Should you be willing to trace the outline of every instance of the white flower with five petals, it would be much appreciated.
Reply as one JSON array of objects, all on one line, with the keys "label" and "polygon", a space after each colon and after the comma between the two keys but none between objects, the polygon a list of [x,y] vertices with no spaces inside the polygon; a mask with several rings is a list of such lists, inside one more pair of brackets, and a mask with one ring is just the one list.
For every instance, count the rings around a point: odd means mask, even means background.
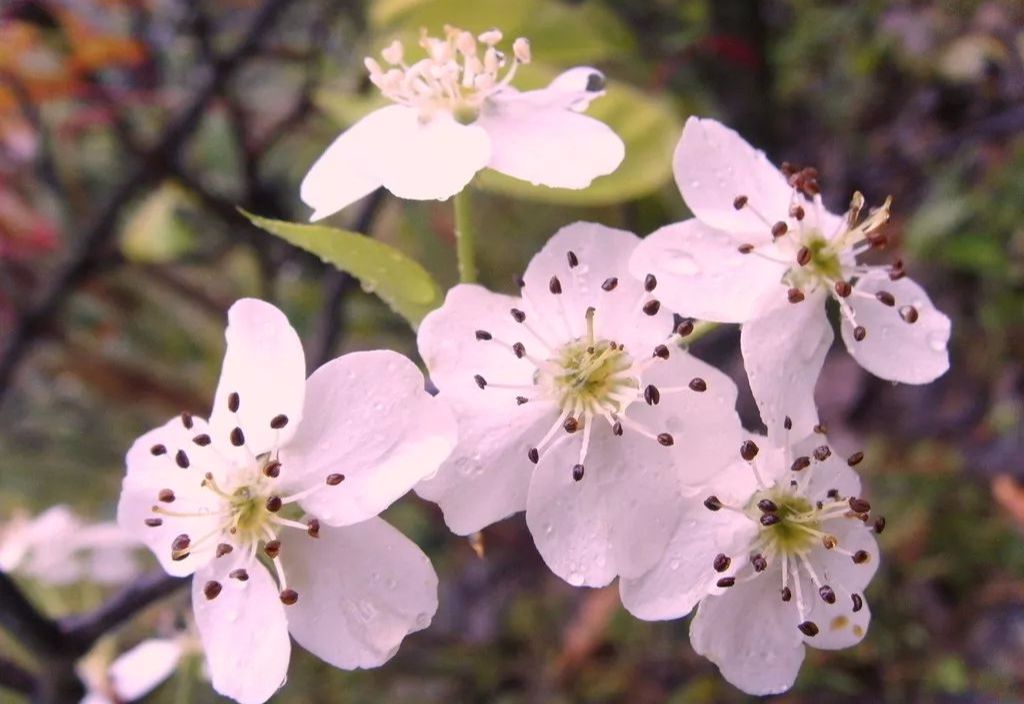
[{"label": "white flower with five petals", "polygon": [[750,383],[766,426],[777,430],[788,415],[798,427],[811,427],[816,421],[812,390],[834,337],[823,305],[830,296],[839,304],[843,340],[852,355],[865,369],[882,378],[913,384],[928,383],[948,370],[949,319],[935,308],[922,288],[906,276],[901,261],[890,267],[859,265],[857,257],[887,240],[878,230],[888,219],[889,201],[863,218],[864,199],[858,192],[843,217],[830,213],[822,206],[815,169],[777,168],[733,131],[710,119],[689,118],[674,156],[674,175],[683,197],[697,218],[665,226],[645,239],[630,264],[635,276],[652,272],[659,277],[665,302],[680,313],[712,321],[742,323],[741,348]]},{"label": "white flower with five petals", "polygon": [[804,657],[805,645],[825,649],[841,649],[858,643],[866,634],[870,613],[863,591],[876,572],[880,560],[874,534],[884,529],[884,519],[870,520],[871,505],[860,496],[860,480],[851,467],[863,458],[859,452],[845,461],[836,457],[824,437],[816,432],[791,445],[784,429],[785,444],[777,448],[761,436],[742,442],[737,463],[709,482],[703,502],[690,500],[681,505],[682,520],[662,558],[651,571],[622,585],[623,604],[636,616],[651,620],[681,618],[699,604],[689,633],[694,650],[713,661],[728,681],[748,693],[762,695],[783,692],[792,686]]},{"label": "white flower with five petals", "polygon": [[576,189],[586,188],[594,178],[615,171],[625,155],[622,140],[602,122],[580,114],[594,98],[604,95],[604,76],[593,68],[579,67],[564,72],[543,89],[521,92],[510,86],[518,66],[530,62],[530,46],[524,38],[515,39],[511,56],[497,50],[502,34],[495,29],[476,37],[463,30],[447,26],[445,39],[423,36],[420,43],[427,56],[409,65],[402,44],[396,40],[381,53],[387,68],[372,58],[365,59],[372,83],[394,104],[372,112],[337,138],[313,165],[301,185],[301,199],[314,210],[311,220],[325,218],[382,186],[401,198],[420,200],[446,199],[461,191],[481,168],[490,168],[536,185]]},{"label": "white flower with five petals", "polygon": [[589,223],[577,223],[561,229],[532,260],[522,278],[520,296],[501,295],[472,284],[453,287],[441,308],[425,317],[418,334],[418,346],[441,397],[452,405],[460,422],[460,443],[436,476],[416,487],[420,495],[439,504],[451,530],[466,535],[522,510],[541,555],[556,574],[575,585],[601,586],[619,576],[638,577],[658,560],[676,525],[678,500],[729,463],[742,436],[735,409],[736,387],[723,373],[689,355],[679,344],[687,326],[673,332],[673,316],[660,305],[655,277],[640,282],[629,277],[626,265],[639,240],[634,234]]},{"label": "white flower with five petals", "polygon": [[427,627],[437,607],[437,576],[420,548],[376,516],[420,480],[434,471],[454,446],[456,430],[450,410],[424,391],[422,374],[408,359],[389,351],[351,353],[323,365],[306,380],[302,345],[282,312],[262,301],[244,298],[230,308],[226,355],[209,422],[185,413],[139,438],[129,451],[118,513],[120,526],[140,536],[171,575],[194,575],[192,597],[197,625],[215,689],[245,704],[266,701],[285,679],[290,653],[289,633],[299,644],[331,664],[343,668],[372,667],[389,660],[407,634]]}]

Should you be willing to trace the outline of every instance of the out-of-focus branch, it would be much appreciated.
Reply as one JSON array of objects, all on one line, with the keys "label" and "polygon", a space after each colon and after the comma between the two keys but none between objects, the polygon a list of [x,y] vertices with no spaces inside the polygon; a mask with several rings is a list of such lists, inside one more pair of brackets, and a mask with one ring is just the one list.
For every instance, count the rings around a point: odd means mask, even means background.
[{"label": "out-of-focus branch", "polygon": [[35,682],[33,675],[15,663],[4,658],[0,658],[0,688],[5,688],[26,695],[32,694]]},{"label": "out-of-focus branch", "polygon": [[63,652],[63,634],[58,624],[45,616],[32,605],[24,594],[7,574],[0,570],[0,626],[33,654],[46,657]]}]

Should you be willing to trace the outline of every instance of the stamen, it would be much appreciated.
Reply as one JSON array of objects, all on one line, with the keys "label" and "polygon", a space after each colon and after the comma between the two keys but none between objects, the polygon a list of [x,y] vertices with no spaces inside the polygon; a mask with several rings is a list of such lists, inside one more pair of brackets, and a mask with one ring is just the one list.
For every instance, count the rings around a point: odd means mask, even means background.
[{"label": "stamen", "polygon": [[228,397],[227,404],[230,412],[235,413],[239,410],[240,404],[240,398],[238,392],[231,392]]}]

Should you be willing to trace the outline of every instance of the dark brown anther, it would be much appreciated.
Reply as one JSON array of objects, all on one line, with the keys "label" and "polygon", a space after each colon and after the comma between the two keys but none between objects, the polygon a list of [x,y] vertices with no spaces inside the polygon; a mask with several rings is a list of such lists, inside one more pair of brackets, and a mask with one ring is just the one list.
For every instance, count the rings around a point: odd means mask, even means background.
[{"label": "dark brown anther", "polygon": [[847,464],[852,467],[857,465],[863,461],[864,457],[863,452],[856,452],[850,456],[847,460]]},{"label": "dark brown anther", "polygon": [[194,424],[193,416],[187,412],[182,412],[180,416],[181,421],[183,426],[187,429],[192,429]]},{"label": "dark brown anther", "polygon": [[676,334],[682,337],[686,337],[692,333],[694,329],[694,321],[691,319],[685,319],[676,327]]},{"label": "dark brown anther", "polygon": [[218,559],[233,552],[233,546],[229,544],[225,543],[221,543],[217,546],[215,554]]},{"label": "dark brown anther", "polygon": [[644,281],[644,288],[646,292],[651,292],[655,289],[657,285],[657,281],[656,277],[652,274],[646,274]]},{"label": "dark brown anther", "polygon": [[153,456],[160,456],[166,454],[167,450],[166,446],[162,444],[156,444],[151,447],[150,451]]},{"label": "dark brown anther", "polygon": [[836,601],[836,596],[834,590],[828,585],[824,585],[820,587],[819,592],[818,592],[823,601],[829,604],[834,604]]},{"label": "dark brown anther", "polygon": [[158,494],[158,500],[165,503],[170,503],[174,502],[176,497],[172,489],[165,488],[160,490]]},{"label": "dark brown anther", "polygon": [[721,588],[728,588],[734,586],[736,581],[734,577],[723,577],[716,582],[716,585]]},{"label": "dark brown anther", "polygon": [[473,378],[477,386],[481,389],[485,389],[487,383],[485,379],[482,375],[476,374]]},{"label": "dark brown anther", "polygon": [[512,349],[517,358],[522,358],[526,355],[525,345],[520,342],[516,342],[512,345]]},{"label": "dark brown anther", "polygon": [[805,216],[805,211],[803,207],[799,205],[790,206],[789,215],[798,221],[802,221]]},{"label": "dark brown anther", "polygon": [[537,464],[539,461],[539,452],[537,448],[530,448],[527,454],[528,458],[532,463]]},{"label": "dark brown anther", "polygon": [[803,470],[810,466],[811,462],[810,458],[806,456],[801,456],[796,458],[793,462],[791,466],[791,471],[798,472]]},{"label": "dark brown anther", "polygon": [[792,420],[788,415],[784,417],[784,429],[788,431],[792,429]]},{"label": "dark brown anther", "polygon": [[778,238],[784,235],[788,232],[788,225],[782,221],[777,221],[771,228],[771,233],[774,238]]},{"label": "dark brown anther", "polygon": [[740,195],[735,198],[733,202],[733,206],[736,210],[740,210],[745,207],[748,201],[748,197],[744,195]]},{"label": "dark brown anther", "polygon": [[623,435],[624,431],[623,427],[620,421],[616,420],[613,424],[612,429],[613,435],[617,437],[621,437]]},{"label": "dark brown anther", "polygon": [[179,534],[172,542],[172,550],[180,552],[188,549],[191,544],[191,538],[186,534]]},{"label": "dark brown anther", "polygon": [[517,287],[521,289],[525,287],[525,279],[520,275],[516,275],[512,278]]},{"label": "dark brown anther", "polygon": [[[827,550],[831,550],[835,548],[838,543],[837,538],[832,535],[826,535],[822,537],[822,543],[823,547]],[[822,507],[820,502],[818,502],[818,509],[820,510]]]},{"label": "dark brown anther", "polygon": [[163,525],[163,520],[160,518],[146,518],[144,524],[148,527],[159,527]]},{"label": "dark brown anther", "polygon": [[604,291],[609,292],[613,290],[617,287],[618,281],[617,277],[610,277],[604,281],[601,285],[601,287]]},{"label": "dark brown anther", "polygon": [[519,323],[523,323],[526,318],[526,314],[522,310],[515,308],[510,309],[510,313],[512,317],[515,321]]},{"label": "dark brown anther", "polygon": [[575,464],[572,469],[572,476],[574,480],[578,482],[582,480],[584,476],[585,469],[584,465],[580,464]]},{"label": "dark brown anther", "polygon": [[839,496],[838,490],[833,488],[833,489],[828,490],[827,494],[826,494],[828,498],[834,500],[838,500]]},{"label": "dark brown anther", "polygon": [[851,295],[852,291],[852,286],[847,280],[837,280],[835,283],[834,288],[836,295],[842,298],[845,298]]},{"label": "dark brown anther", "polygon": [[891,307],[895,305],[895,300],[894,296],[890,293],[886,291],[881,290],[876,292],[875,296],[878,301],[884,305]]},{"label": "dark brown anther", "polygon": [[518,396],[517,395],[516,400],[517,405],[523,405],[525,404],[530,400],[526,397],[522,396]]},{"label": "dark brown anther", "polygon": [[274,559],[280,554],[281,544],[280,540],[275,539],[266,542],[264,546],[264,552],[269,558]]},{"label": "dark brown anther", "polygon": [[201,434],[196,436],[192,439],[195,444],[202,447],[208,446],[212,442],[211,437],[207,434]]},{"label": "dark brown anther", "polygon": [[797,253],[796,258],[797,263],[801,266],[805,266],[811,262],[812,257],[811,252],[809,248],[804,246],[799,249]]},{"label": "dark brown anther", "polygon": [[849,505],[852,511],[856,513],[867,513],[871,511],[871,506],[869,502],[863,499],[856,497],[850,497],[849,501]]},{"label": "dark brown anther", "polygon": [[774,513],[763,513],[760,518],[760,522],[763,526],[770,527],[780,523],[782,519],[778,515]]},{"label": "dark brown anther", "polygon": [[818,626],[814,622],[806,621],[798,625],[799,630],[805,635],[811,637],[816,636],[819,632]]},{"label": "dark brown anther", "polygon": [[579,423],[577,419],[571,416],[566,418],[563,424],[564,430],[568,433],[572,433],[576,432],[579,428]]},{"label": "dark brown anther", "polygon": [[875,534],[880,534],[884,531],[886,524],[886,518],[879,516],[874,522],[873,527]]},{"label": "dark brown anther", "polygon": [[716,496],[712,495],[707,497],[703,502],[705,507],[709,510],[714,511],[719,511],[722,507],[722,503]]},{"label": "dark brown anther", "polygon": [[791,601],[792,597],[792,593],[790,587],[783,587],[780,592],[782,602],[787,602]]},{"label": "dark brown anther", "polygon": [[696,392],[705,392],[708,388],[705,380],[701,378],[693,378],[689,383],[689,388]]},{"label": "dark brown anther", "polygon": [[345,475],[340,473],[333,473],[326,476],[325,483],[329,486],[337,486],[342,483],[345,479]]},{"label": "dark brown anther", "polygon": [[874,232],[866,234],[866,238],[871,247],[877,249],[885,249],[889,244],[889,238],[888,234],[881,232]]},{"label": "dark brown anther", "polygon": [[231,392],[228,397],[228,407],[230,412],[234,413],[238,411],[240,406],[240,398],[238,392]]},{"label": "dark brown anther", "polygon": [[652,383],[644,389],[643,395],[645,402],[649,405],[657,405],[660,400],[660,392]]},{"label": "dark brown anther", "polygon": [[755,572],[759,573],[764,571],[768,568],[768,563],[765,557],[759,553],[751,556],[750,560]]},{"label": "dark brown anther", "polygon": [[277,496],[271,496],[267,498],[265,505],[266,509],[270,512],[275,513],[279,511],[283,506],[283,502],[281,498]]},{"label": "dark brown anther", "polygon": [[723,553],[719,553],[713,560],[713,567],[716,572],[724,572],[731,566],[731,558]]},{"label": "dark brown anther", "polygon": [[246,569],[242,568],[237,569],[233,570],[229,573],[229,577],[243,582],[248,581],[249,575]]},{"label": "dark brown anther", "polygon": [[283,429],[289,423],[289,419],[285,414],[280,414],[271,419],[270,424],[270,428],[277,430]]},{"label": "dark brown anther", "polygon": [[757,505],[758,509],[764,513],[777,513],[778,509],[777,504],[773,501],[769,499],[765,498],[760,500]]},{"label": "dark brown anther", "polygon": [[320,528],[320,521],[316,518],[312,518],[307,521],[307,533],[310,537],[315,538],[319,538]]},{"label": "dark brown anther", "polygon": [[184,450],[179,450],[176,452],[175,459],[176,463],[180,468],[185,469],[190,466],[190,462],[188,457]]},{"label": "dark brown anther", "polygon": [[816,460],[820,462],[823,462],[831,456],[831,449],[826,445],[821,445],[813,450],[813,455]]},{"label": "dark brown anther", "polygon": [[475,339],[479,341],[490,341],[493,337],[491,333],[487,331],[483,330],[476,330],[475,333]]},{"label": "dark brown anther", "polygon": [[755,248],[753,244],[748,243],[744,243],[737,247],[737,251],[742,254],[748,254],[752,252]]},{"label": "dark brown anther", "polygon": [[853,336],[856,341],[863,341],[865,338],[867,333],[866,329],[862,326],[856,326],[853,331]]},{"label": "dark brown anther", "polygon": [[264,466],[263,471],[264,475],[270,478],[277,478],[280,474],[281,466],[282,466],[280,462],[276,460],[272,460]]},{"label": "dark brown anther", "polygon": [[858,594],[854,593],[851,596],[853,606],[852,611],[855,613],[860,611],[863,607],[863,601],[862,597]]},{"label": "dark brown anther", "polygon": [[230,436],[230,440],[232,444],[237,447],[243,446],[245,443],[245,439],[243,431],[238,426],[231,431]]},{"label": "dark brown anther", "polygon": [[851,558],[854,564],[864,564],[869,560],[870,556],[868,552],[864,550],[858,550],[853,554],[852,558]]},{"label": "dark brown anther", "polygon": [[562,287],[560,281],[556,276],[552,276],[549,282],[549,289],[550,293],[557,295],[562,293]]},{"label": "dark brown anther", "polygon": [[293,605],[298,601],[299,595],[295,590],[289,588],[281,591],[279,596],[282,603],[288,606]]},{"label": "dark brown anther", "polygon": [[796,174],[800,171],[799,167],[787,161],[783,161],[780,165],[780,171],[788,178]]},{"label": "dark brown anther", "polygon": [[891,267],[888,273],[890,280],[895,281],[905,278],[906,274],[904,263],[901,259],[897,259]]},{"label": "dark brown anther", "polygon": [[569,250],[566,255],[568,264],[570,268],[575,268],[579,263],[578,257],[574,252]]},{"label": "dark brown anther", "polygon": [[206,582],[203,589],[204,596],[209,600],[212,600],[220,594],[222,590],[222,586],[219,582],[211,580]]},{"label": "dark brown anther", "polygon": [[657,441],[663,446],[668,447],[674,445],[674,438],[671,434],[667,433],[660,433],[657,437]]},{"label": "dark brown anther", "polygon": [[656,299],[652,299],[643,305],[642,309],[645,314],[649,316],[655,316],[659,311],[661,306],[660,302]]},{"label": "dark brown anther", "polygon": [[801,302],[805,300],[805,296],[803,292],[799,289],[795,288],[790,288],[787,292],[787,298],[789,302],[795,304]]},{"label": "dark brown anther", "polygon": [[664,359],[668,359],[670,355],[670,352],[667,346],[663,344],[658,344],[654,349],[653,356],[659,358]]},{"label": "dark brown anther", "polygon": [[904,321],[909,324],[915,323],[919,318],[919,312],[914,306],[908,305],[899,307],[899,314]]},{"label": "dark brown anther", "polygon": [[745,440],[740,447],[740,456],[746,461],[752,461],[757,455],[759,451],[757,444],[750,440]]}]

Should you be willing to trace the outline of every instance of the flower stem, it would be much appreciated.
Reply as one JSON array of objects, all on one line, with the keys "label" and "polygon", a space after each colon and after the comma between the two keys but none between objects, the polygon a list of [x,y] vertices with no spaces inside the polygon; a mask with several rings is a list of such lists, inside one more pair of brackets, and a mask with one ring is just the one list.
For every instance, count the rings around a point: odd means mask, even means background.
[{"label": "flower stem", "polygon": [[474,234],[471,224],[471,214],[469,190],[468,186],[453,197],[455,228],[455,234],[457,255],[460,279],[461,283],[475,283],[477,279],[477,271],[475,259],[475,247]]}]

